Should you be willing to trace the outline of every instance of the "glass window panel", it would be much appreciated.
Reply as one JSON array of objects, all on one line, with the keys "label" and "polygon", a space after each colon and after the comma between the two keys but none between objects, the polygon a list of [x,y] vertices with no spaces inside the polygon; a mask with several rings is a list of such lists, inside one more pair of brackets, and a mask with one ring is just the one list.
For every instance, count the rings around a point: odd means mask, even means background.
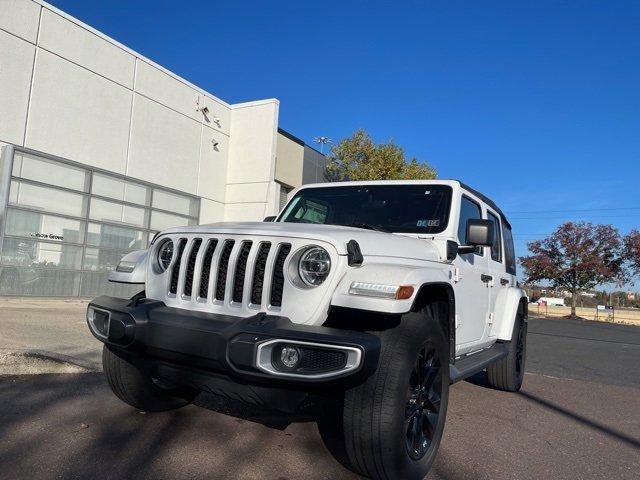
[{"label": "glass window panel", "polygon": [[162,230],[173,227],[179,226],[194,225],[196,224],[196,220],[169,214],[162,212],[153,211],[151,214],[151,221],[150,228],[154,230]]},{"label": "glass window panel", "polygon": [[76,220],[53,216],[37,212],[25,211],[8,208],[5,229],[5,233],[9,235],[23,236],[36,238],[56,240],[68,242],[79,243],[83,242],[84,230],[84,222]]},{"label": "glass window panel", "polygon": [[53,160],[33,156],[28,154],[16,153],[14,156],[13,169],[12,174],[14,176],[81,191],[85,191],[87,183],[87,171],[84,169],[67,165]]},{"label": "glass window panel", "polygon": [[500,221],[495,215],[488,211],[488,219],[493,222],[493,228],[494,234],[493,243],[490,250],[492,260],[499,262],[503,261],[502,260],[502,251],[501,244],[502,246],[502,241],[500,233]]},{"label": "glass window panel", "polygon": [[80,284],[80,273],[75,271],[61,270],[46,268],[20,268],[4,266],[0,266],[0,295],[39,296],[78,296]]},{"label": "glass window panel", "polygon": [[109,282],[108,279],[108,272],[84,272],[82,275],[81,292],[81,296],[86,297],[94,297],[100,295],[106,295],[124,298],[130,298],[141,291],[144,287],[143,285],[131,285]]},{"label": "glass window panel", "polygon": [[46,212],[56,213],[80,217],[84,216],[86,199],[83,195],[24,183],[15,180],[11,182],[10,193],[10,203]]},{"label": "glass window panel", "polygon": [[107,271],[114,270],[121,259],[128,252],[124,251],[118,251],[93,248],[87,248],[85,254],[84,264],[83,266],[84,270],[95,271]]},{"label": "glass window panel", "polygon": [[106,201],[100,199],[92,198],[90,206],[90,218],[95,220],[108,221],[131,225],[145,227],[145,209],[123,205],[122,204]]},{"label": "glass window panel", "polygon": [[92,223],[89,223],[87,237],[87,244],[103,247],[106,247],[128,251],[139,249],[143,249],[147,247],[147,236],[146,232],[136,230],[117,226]]},{"label": "glass window panel", "polygon": [[92,193],[98,195],[136,204],[147,205],[150,189],[141,185],[100,174],[94,174],[92,182]]},{"label": "glass window panel", "polygon": [[153,207],[185,215],[197,216],[197,203],[195,199],[185,196],[155,189],[153,193]]},{"label": "glass window panel", "polygon": [[45,268],[80,269],[82,260],[82,247],[58,243],[41,242],[33,240],[10,238],[5,238],[4,240],[1,258],[2,264],[9,265],[18,266],[27,270],[34,268]]}]

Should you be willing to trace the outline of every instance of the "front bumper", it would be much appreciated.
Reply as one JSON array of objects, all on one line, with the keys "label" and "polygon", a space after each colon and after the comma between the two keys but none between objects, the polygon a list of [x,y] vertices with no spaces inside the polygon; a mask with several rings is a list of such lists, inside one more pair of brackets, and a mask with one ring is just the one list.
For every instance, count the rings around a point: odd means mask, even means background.
[{"label": "front bumper", "polygon": [[[166,306],[163,302],[147,299],[129,300],[103,296],[95,299],[88,305],[87,320],[90,330],[97,339],[119,349],[146,364],[168,365],[189,372],[229,377],[234,380],[252,384],[322,386],[352,385],[361,382],[374,372],[377,367],[380,349],[380,339],[373,334],[322,327],[294,324],[288,318],[261,313],[245,318],[185,310]],[[283,346],[292,346],[300,351],[301,362],[307,362],[307,367],[291,370],[282,364],[279,353]]]}]

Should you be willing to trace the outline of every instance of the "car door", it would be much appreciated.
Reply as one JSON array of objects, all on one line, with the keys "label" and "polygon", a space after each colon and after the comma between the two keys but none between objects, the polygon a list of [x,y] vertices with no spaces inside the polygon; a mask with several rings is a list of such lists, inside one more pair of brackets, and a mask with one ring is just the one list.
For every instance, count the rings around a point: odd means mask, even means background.
[{"label": "car door", "polygon": [[[475,350],[482,343],[485,332],[489,298],[488,286],[484,279],[488,269],[486,248],[479,247],[475,252],[458,255],[454,262],[454,287],[456,302],[456,356]],[[466,245],[466,221],[473,218],[478,219],[482,218],[482,211],[480,203],[468,196],[462,195],[458,217],[458,242],[462,245]]]},{"label": "car door", "polygon": [[503,246],[503,232],[502,223],[498,214],[490,209],[487,209],[487,219],[493,222],[494,229],[493,244],[489,250],[488,255],[488,266],[490,279],[489,286],[490,293],[489,300],[489,314],[487,317],[487,322],[485,336],[490,339],[496,336],[497,328],[496,324],[500,319],[496,318],[496,306],[502,297],[506,295],[506,291],[512,283],[512,276],[506,274],[505,259],[505,250]]}]

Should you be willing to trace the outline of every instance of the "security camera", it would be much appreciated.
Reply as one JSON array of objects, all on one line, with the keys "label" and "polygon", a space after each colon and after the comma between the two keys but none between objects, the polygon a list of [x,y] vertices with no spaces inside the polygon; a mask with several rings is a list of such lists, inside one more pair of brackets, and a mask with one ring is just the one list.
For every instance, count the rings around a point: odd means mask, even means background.
[{"label": "security camera", "polygon": [[219,141],[215,140],[217,139],[212,139],[212,144],[214,148],[217,148],[219,144]]},{"label": "security camera", "polygon": [[207,115],[209,112],[209,110],[207,106],[204,106],[198,109],[205,115]]}]

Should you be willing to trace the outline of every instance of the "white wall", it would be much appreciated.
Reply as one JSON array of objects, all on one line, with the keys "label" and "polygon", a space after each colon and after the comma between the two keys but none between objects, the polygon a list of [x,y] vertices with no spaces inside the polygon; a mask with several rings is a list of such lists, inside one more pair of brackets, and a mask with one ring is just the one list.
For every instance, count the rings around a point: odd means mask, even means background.
[{"label": "white wall", "polygon": [[303,143],[296,142],[279,132],[277,137],[276,162],[275,179],[279,182],[291,187],[295,188],[302,185],[303,167],[303,161],[305,149]]},{"label": "white wall", "polygon": [[229,156],[227,175],[225,220],[256,220],[275,213],[277,206],[276,198],[278,193],[274,179],[277,126],[279,107],[279,102],[275,99],[234,105],[232,108]]},{"label": "white wall", "polygon": [[[0,144],[12,143],[172,188],[202,197],[201,222],[250,219],[255,220],[274,212],[277,193],[274,179],[278,102],[271,100],[230,105],[184,80],[129,49],[40,0],[0,0]],[[206,116],[196,108],[204,105],[210,110]]]}]

